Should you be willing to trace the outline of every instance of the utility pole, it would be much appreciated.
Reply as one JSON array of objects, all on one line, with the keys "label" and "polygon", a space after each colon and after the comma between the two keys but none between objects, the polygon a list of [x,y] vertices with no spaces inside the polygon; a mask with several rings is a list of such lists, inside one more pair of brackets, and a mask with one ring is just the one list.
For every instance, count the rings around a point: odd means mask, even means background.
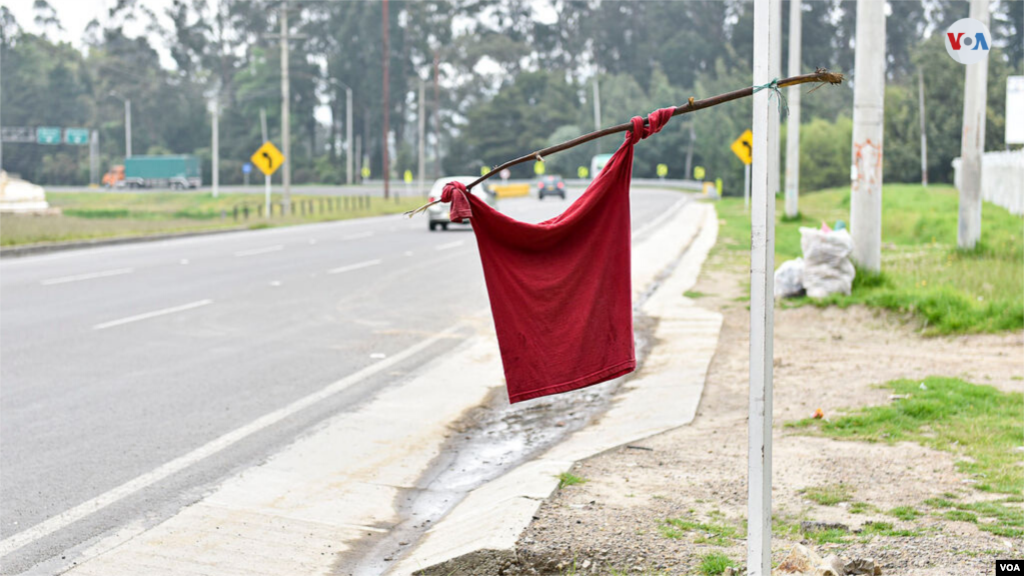
[{"label": "utility pole", "polygon": [[290,89],[289,66],[289,37],[288,14],[288,2],[283,2],[281,9],[280,39],[281,57],[282,129],[282,141],[284,161],[282,167],[283,199],[282,203],[284,215],[291,215],[291,201],[290,197],[291,187],[290,123]]},{"label": "utility pole", "polygon": [[355,156],[357,163],[358,176],[357,177],[359,182],[362,182],[362,176],[361,172],[363,163],[362,158],[361,144],[362,140],[360,135],[356,135],[356,152]]},{"label": "utility pole", "polygon": [[[799,212],[798,202],[799,197],[800,147],[800,131],[801,95],[800,86],[793,86],[787,89],[788,95],[789,116],[787,120],[787,148],[785,190],[785,215],[790,218],[795,218]],[[790,4],[789,49],[789,76],[801,75],[802,61],[801,51],[802,47],[802,5],[801,0],[791,0]]]},{"label": "utility pole", "polygon": [[[771,48],[770,72],[770,80],[782,77],[782,7],[781,2],[772,1],[769,5],[774,12],[771,16],[771,29],[769,33],[769,40],[772,44]],[[773,199],[780,194],[780,185],[781,135],[779,130],[781,113],[777,104],[774,110],[769,113],[774,115],[768,125],[771,140],[769,150],[773,169],[770,173],[770,192]],[[777,93],[772,99],[774,104],[775,98],[782,98]]]},{"label": "utility pole", "polygon": [[389,5],[388,0],[383,0],[383,97],[382,101],[383,111],[383,138],[382,142],[383,156],[383,196],[386,201],[389,197],[389,80],[389,62],[390,58],[389,47]]},{"label": "utility pole", "polygon": [[[958,227],[958,247],[962,249],[973,249],[981,239],[981,220],[982,202],[981,195],[982,177],[982,157],[984,149],[985,134],[988,62],[987,57],[978,62],[965,65],[966,71],[961,148],[961,158]],[[970,0],[970,18],[977,20],[987,28],[989,24],[989,0]]]},{"label": "utility pole", "polygon": [[353,168],[354,164],[353,153],[352,103],[352,89],[346,86],[346,183],[350,186],[353,182]]},{"label": "utility pole", "polygon": [[[778,156],[771,153],[771,148],[778,145],[778,103],[770,90],[760,90],[753,94],[752,196],[751,211],[749,402],[748,425],[748,509],[747,576],[771,576],[771,565],[773,340],[774,300],[773,294],[775,199],[772,183],[778,183]],[[766,85],[778,76],[772,65],[782,59],[772,51],[781,50],[781,40],[771,37],[781,31],[781,0],[754,1],[753,81],[756,86]]]},{"label": "utility pole", "polygon": [[126,151],[126,158],[130,158],[132,155],[131,123],[131,99],[124,99],[125,113],[125,129]]},{"label": "utility pole", "polygon": [[435,136],[435,177],[441,176],[441,162],[440,155],[441,145],[440,141],[441,137],[440,129],[439,108],[440,104],[439,97],[439,53],[436,49],[434,52],[433,73],[433,84],[434,98],[433,102],[434,106],[433,120]]},{"label": "utility pole", "polygon": [[923,186],[927,188],[928,182],[927,155],[926,116],[925,114],[924,93],[923,72],[920,68],[918,71],[919,87],[919,113],[920,129],[921,151],[921,181]]},{"label": "utility pole", "polygon": [[419,150],[418,157],[418,187],[421,194],[425,194],[424,182],[425,178],[425,120],[426,114],[425,87],[425,83],[421,78],[419,86],[418,117],[419,140],[418,145]]},{"label": "utility pole", "polygon": [[215,95],[212,107],[212,197],[217,199],[219,190],[219,97]]},{"label": "utility pole", "polygon": [[98,130],[92,130],[89,147],[90,151],[90,185],[99,186],[99,134]]},{"label": "utility pole", "polygon": [[[601,117],[600,96],[598,75],[596,73],[593,80],[594,107],[593,112],[594,114],[595,130],[601,130]],[[596,154],[601,154],[600,139],[596,139],[595,142],[596,150]]]},{"label": "utility pole", "polygon": [[[3,152],[2,154],[3,146],[2,129],[0,129],[0,171],[3,171]],[[0,45],[0,86],[3,86],[2,79],[2,54],[3,52],[2,45]],[[0,89],[0,109],[2,109],[2,89]],[[2,126],[2,122],[0,122],[0,126]]]},{"label": "utility pole", "polygon": [[883,131],[885,67],[885,3],[874,0],[858,0],[856,22],[854,85],[854,104],[851,183],[851,204],[850,225],[853,238],[853,260],[869,273],[878,273],[881,269],[881,248]]},{"label": "utility pole", "polygon": [[693,151],[695,143],[695,139],[696,135],[695,130],[695,121],[691,118],[688,123],[689,137],[689,141],[687,149],[684,179],[689,179],[691,176]]}]

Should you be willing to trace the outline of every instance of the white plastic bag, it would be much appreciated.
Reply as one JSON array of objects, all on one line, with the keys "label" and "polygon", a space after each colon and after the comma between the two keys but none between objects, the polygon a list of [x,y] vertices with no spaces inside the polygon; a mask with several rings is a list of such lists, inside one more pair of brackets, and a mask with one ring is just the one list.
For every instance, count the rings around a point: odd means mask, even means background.
[{"label": "white plastic bag", "polygon": [[808,296],[816,298],[824,297],[836,293],[850,295],[855,273],[855,269],[849,257],[853,247],[852,239],[846,230],[830,231],[801,227],[801,245],[804,256],[803,285]]},{"label": "white plastic bag", "polygon": [[803,281],[804,265],[804,261],[802,257],[797,259],[786,261],[775,271],[774,278],[774,288],[775,296],[780,297],[795,297],[803,295],[804,291]]}]

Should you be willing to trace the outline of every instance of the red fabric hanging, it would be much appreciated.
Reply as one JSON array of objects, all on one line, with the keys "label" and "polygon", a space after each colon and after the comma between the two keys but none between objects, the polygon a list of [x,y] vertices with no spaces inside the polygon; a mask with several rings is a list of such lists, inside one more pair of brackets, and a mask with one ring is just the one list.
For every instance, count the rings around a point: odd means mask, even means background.
[{"label": "red fabric hanging", "polygon": [[510,403],[573,390],[609,380],[633,371],[636,366],[632,325],[631,278],[631,239],[629,190],[635,142],[661,130],[675,109],[667,108],[649,114],[647,127],[641,117],[632,118],[633,130],[588,188],[563,214],[539,224],[522,223],[496,211],[475,195],[467,194],[463,184],[454,181],[445,187],[440,200],[451,203],[451,221],[458,222],[470,217],[480,253],[506,379]]}]

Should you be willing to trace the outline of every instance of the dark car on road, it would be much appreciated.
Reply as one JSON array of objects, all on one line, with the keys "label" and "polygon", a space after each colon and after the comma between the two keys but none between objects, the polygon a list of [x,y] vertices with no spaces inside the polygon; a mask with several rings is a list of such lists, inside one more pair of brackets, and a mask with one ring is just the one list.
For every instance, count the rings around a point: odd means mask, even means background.
[{"label": "dark car on road", "polygon": [[565,184],[561,176],[553,175],[549,176],[543,176],[538,182],[537,186],[538,194],[538,198],[542,200],[547,196],[559,196],[563,201],[566,197],[566,189]]}]

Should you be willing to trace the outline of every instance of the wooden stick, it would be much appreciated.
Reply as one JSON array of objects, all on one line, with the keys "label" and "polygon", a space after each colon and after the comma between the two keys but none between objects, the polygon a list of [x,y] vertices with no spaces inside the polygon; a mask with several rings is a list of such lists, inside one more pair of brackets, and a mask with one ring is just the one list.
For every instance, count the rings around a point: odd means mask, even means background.
[{"label": "wooden stick", "polygon": [[[621,124],[583,135],[563,143],[542,149],[504,163],[467,185],[467,191],[506,168],[533,160],[541,161],[543,157],[613,134],[632,131],[632,122],[626,122]],[[675,108],[673,117],[753,95],[754,87],[751,86],[697,101],[691,97],[687,103]],[[843,75],[820,68],[813,73],[795,76],[779,80],[777,84],[778,88],[792,86],[806,83],[839,84],[843,82]],[[436,200],[420,208],[406,213],[411,216],[440,201]]]}]

